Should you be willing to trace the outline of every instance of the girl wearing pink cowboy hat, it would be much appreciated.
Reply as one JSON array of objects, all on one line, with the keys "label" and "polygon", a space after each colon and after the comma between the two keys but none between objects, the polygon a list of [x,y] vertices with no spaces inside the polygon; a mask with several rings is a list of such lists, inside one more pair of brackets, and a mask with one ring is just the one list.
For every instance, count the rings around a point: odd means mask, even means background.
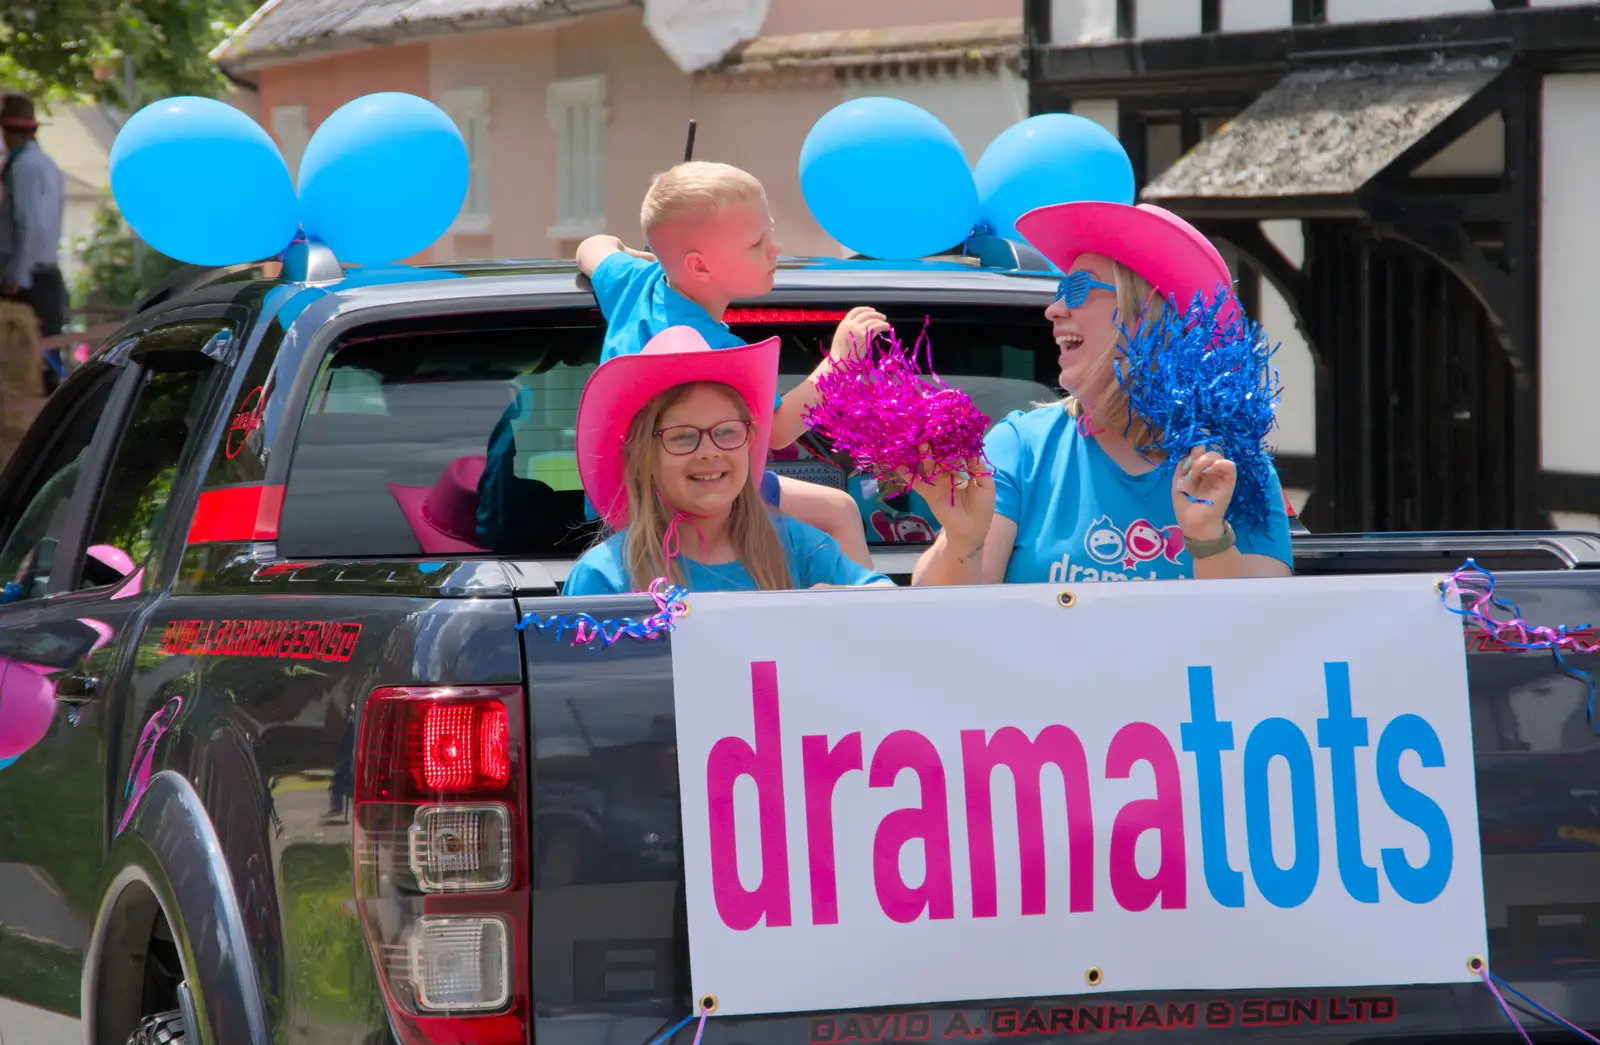
[{"label": "girl wearing pink cowboy hat", "polygon": [[851,561],[834,539],[821,531],[768,508],[758,487],[766,462],[779,363],[780,339],[713,351],[696,329],[680,326],[661,331],[637,354],[614,357],[598,367],[585,386],[577,415],[576,452],[580,477],[591,503],[616,533],[588,551],[573,567],[562,591],[574,595],[616,594],[647,590],[654,579],[665,577],[692,590],[777,590],[801,587],[889,584],[888,579]]},{"label": "girl wearing pink cowboy hat", "polygon": [[1231,275],[1213,245],[1196,229],[1161,207],[1100,202],[1075,202],[1034,209],[1016,222],[1020,234],[1065,273],[1055,301],[1045,310],[1058,348],[1064,402],[1008,416],[993,428],[984,441],[994,478],[925,497],[944,526],[913,574],[917,584],[1044,583],[1108,580],[1285,576],[1292,572],[1289,527],[1276,474],[1271,474],[1266,525],[1257,531],[1236,533],[1224,517],[1238,478],[1234,462],[1198,446],[1177,466],[1169,490],[1137,447],[1157,442],[1147,423],[1131,412],[1113,366],[1120,354],[1121,326],[1134,330],[1140,319],[1157,320],[1168,296],[1185,309],[1199,292],[1212,301],[1220,288],[1230,296],[1222,311],[1232,314]]}]

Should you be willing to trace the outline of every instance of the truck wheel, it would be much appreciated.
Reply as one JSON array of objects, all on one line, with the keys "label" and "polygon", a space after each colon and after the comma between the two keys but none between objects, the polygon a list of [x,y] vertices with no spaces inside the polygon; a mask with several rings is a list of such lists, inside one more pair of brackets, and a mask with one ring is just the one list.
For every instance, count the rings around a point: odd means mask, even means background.
[{"label": "truck wheel", "polygon": [[176,1009],[146,1017],[128,1039],[127,1045],[183,1045],[186,1039],[184,1022],[181,1010]]}]

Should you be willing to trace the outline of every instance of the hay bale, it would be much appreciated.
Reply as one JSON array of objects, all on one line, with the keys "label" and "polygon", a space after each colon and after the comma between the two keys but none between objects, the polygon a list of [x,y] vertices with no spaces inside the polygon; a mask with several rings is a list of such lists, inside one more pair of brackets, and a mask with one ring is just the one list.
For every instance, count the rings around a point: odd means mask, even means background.
[{"label": "hay bale", "polygon": [[43,358],[39,348],[40,332],[37,318],[31,308],[19,302],[0,301],[0,468],[6,463],[44,403]]}]

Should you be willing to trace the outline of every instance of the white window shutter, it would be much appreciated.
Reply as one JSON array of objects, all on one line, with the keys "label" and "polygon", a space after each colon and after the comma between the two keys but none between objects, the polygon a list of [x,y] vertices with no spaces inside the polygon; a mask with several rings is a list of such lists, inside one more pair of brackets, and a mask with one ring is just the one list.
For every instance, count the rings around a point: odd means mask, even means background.
[{"label": "white window shutter", "polygon": [[469,164],[468,192],[452,231],[460,233],[483,233],[489,231],[491,216],[490,154],[490,110],[487,90],[479,86],[445,91],[440,95],[440,106],[456,124],[461,133],[467,149]]},{"label": "white window shutter", "polygon": [[607,115],[606,102],[606,79],[602,74],[556,81],[549,86],[547,94],[547,114],[555,134],[556,144],[557,194],[556,222],[547,233],[553,239],[581,238],[602,231],[605,224],[605,192],[604,163]]}]

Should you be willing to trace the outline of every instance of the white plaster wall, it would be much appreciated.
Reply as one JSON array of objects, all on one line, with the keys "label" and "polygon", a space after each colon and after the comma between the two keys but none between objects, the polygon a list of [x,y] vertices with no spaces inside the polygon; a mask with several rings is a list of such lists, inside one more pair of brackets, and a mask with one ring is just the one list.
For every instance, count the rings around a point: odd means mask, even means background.
[{"label": "white plaster wall", "polygon": [[[1314,373],[1314,363],[1309,347],[1297,326],[1287,301],[1269,281],[1261,279],[1258,322],[1262,324],[1269,339],[1280,345],[1275,360],[1282,389],[1277,427],[1269,438],[1276,451],[1284,454],[1313,455],[1316,449],[1315,436],[1316,425]],[[1297,267],[1303,264],[1304,244],[1301,222],[1295,220],[1261,222],[1264,234]]]},{"label": "white plaster wall", "polygon": [[1592,246],[1600,240],[1600,199],[1594,191],[1594,172],[1600,165],[1600,74],[1549,75],[1544,82],[1541,229],[1541,312],[1540,357],[1541,465],[1544,469],[1600,475],[1600,412],[1594,404],[1600,389],[1600,344],[1595,335],[1593,298],[1600,283],[1600,255]]},{"label": "white plaster wall", "polygon": [[1483,13],[1493,11],[1493,0],[1327,0],[1327,21],[1335,22],[1378,21],[1455,14]]},{"label": "white plaster wall", "polygon": [[1200,0],[1137,0],[1135,11],[1135,29],[1140,38],[1174,37],[1199,34],[1201,30]]},{"label": "white plaster wall", "polygon": [[975,163],[997,135],[1028,116],[1027,85],[1015,72],[1004,70],[996,74],[964,75],[857,81],[844,83],[844,100],[867,96],[894,97],[920,106],[940,119],[954,134],[970,162]]},{"label": "white plaster wall", "polygon": [[1222,0],[1222,30],[1226,32],[1250,31],[1286,27],[1292,25],[1293,0]]},{"label": "white plaster wall", "polygon": [[1072,103],[1071,110],[1074,114],[1097,123],[1115,137],[1119,135],[1119,109],[1116,99],[1082,99]]},{"label": "white plaster wall", "polygon": [[1107,41],[1117,39],[1116,0],[1051,0],[1051,43],[1072,45]]}]

